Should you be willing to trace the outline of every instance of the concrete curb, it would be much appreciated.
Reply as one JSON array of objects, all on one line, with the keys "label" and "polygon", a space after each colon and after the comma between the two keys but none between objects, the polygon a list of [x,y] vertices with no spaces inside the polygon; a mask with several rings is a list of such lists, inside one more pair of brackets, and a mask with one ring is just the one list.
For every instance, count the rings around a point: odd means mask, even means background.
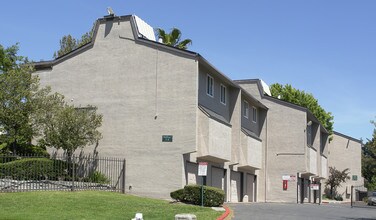
[{"label": "concrete curb", "polygon": [[323,199],[322,204],[349,204],[352,202],[348,201],[337,201],[333,200],[335,201],[329,200],[324,200]]},{"label": "concrete curb", "polygon": [[218,216],[217,220],[223,220],[230,214],[230,210],[227,206],[223,206],[223,209],[224,207],[226,211],[219,217]]}]

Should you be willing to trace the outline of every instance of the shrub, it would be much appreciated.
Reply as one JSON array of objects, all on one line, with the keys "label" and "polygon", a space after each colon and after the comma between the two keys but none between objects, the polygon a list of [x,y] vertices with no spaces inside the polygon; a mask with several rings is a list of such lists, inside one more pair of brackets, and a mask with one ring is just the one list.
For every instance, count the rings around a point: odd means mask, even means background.
[{"label": "shrub", "polygon": [[365,197],[361,200],[365,203],[368,204],[368,197]]},{"label": "shrub", "polygon": [[88,177],[84,179],[84,181],[91,182],[99,183],[103,184],[107,184],[110,183],[110,180],[102,173],[98,171],[95,171],[91,173]]},{"label": "shrub", "polygon": [[[186,203],[197,205],[201,205],[201,186],[199,185],[187,185],[183,188],[185,189],[180,189],[176,191],[170,193],[171,197],[172,198],[179,201]],[[204,186],[203,192],[204,196],[204,206],[210,206],[208,207],[218,206],[222,205],[224,202],[224,198],[225,194],[223,190],[213,187],[208,186]]]},{"label": "shrub", "polygon": [[341,195],[337,195],[333,198],[337,201],[343,201],[343,197]]},{"label": "shrub", "polygon": [[179,189],[170,193],[171,198],[178,201],[183,201],[184,199],[184,189]]},{"label": "shrub", "polygon": [[56,180],[59,178],[63,178],[67,176],[67,163],[63,161],[57,160],[53,160],[46,158],[28,158],[24,159],[15,160],[7,163],[0,163],[0,178],[9,177],[16,180],[36,180],[45,179]]},{"label": "shrub", "polygon": [[[28,144],[21,144],[17,146],[16,149],[18,155],[35,155],[47,157],[49,156],[48,151],[47,153],[46,147]],[[13,153],[12,152],[11,146],[6,144],[7,143],[4,143],[0,144],[0,154],[4,155],[8,155]]]}]

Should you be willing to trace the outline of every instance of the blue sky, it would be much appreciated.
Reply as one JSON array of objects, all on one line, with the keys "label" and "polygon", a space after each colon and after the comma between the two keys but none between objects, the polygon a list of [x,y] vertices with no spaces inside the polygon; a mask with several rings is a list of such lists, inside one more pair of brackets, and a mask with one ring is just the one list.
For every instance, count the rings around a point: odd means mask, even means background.
[{"label": "blue sky", "polygon": [[111,5],[116,15],[136,14],[152,26],[167,29],[177,27],[183,32],[183,38],[192,38],[193,44],[189,49],[199,53],[231,79],[249,79],[260,78],[270,85],[274,83],[290,84],[294,87],[313,94],[319,101],[322,107],[334,115],[334,130],[356,138],[371,138],[374,127],[369,120],[376,120],[376,104],[375,100],[376,66],[376,1],[368,0],[306,0],[250,0],[228,1],[172,1],[168,0],[148,1],[133,0],[59,1],[36,0],[32,1],[2,1],[2,20],[0,24],[0,44],[7,46],[20,42],[20,54],[26,56],[35,61],[52,59],[53,52],[58,50],[61,37],[68,34],[79,37],[90,29],[95,20],[107,14],[106,8]]}]

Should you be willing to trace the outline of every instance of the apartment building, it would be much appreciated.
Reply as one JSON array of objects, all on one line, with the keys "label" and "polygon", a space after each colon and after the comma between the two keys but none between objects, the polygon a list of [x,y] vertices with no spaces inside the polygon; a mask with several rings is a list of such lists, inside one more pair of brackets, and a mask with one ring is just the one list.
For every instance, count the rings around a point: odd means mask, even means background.
[{"label": "apartment building", "polygon": [[[328,161],[338,162],[342,156],[335,151],[336,147],[328,153],[328,133],[308,109],[271,97],[267,85],[260,80],[243,80],[233,81],[217,69],[198,53],[164,45],[155,39],[153,28],[136,16],[118,16],[110,15],[96,20],[93,41],[55,60],[36,63],[36,74],[40,77],[42,85],[49,85],[55,91],[63,94],[69,102],[78,107],[94,105],[103,116],[103,124],[100,129],[103,135],[97,148],[93,146],[84,149],[84,153],[91,153],[95,150],[102,156],[120,157],[126,159],[126,174],[125,178],[127,193],[151,197],[168,199],[170,192],[189,184],[203,184],[223,189],[226,194],[226,201],[237,202],[303,202],[320,203],[323,190],[323,184],[328,175]],[[199,162],[207,162],[207,177],[198,176]],[[339,137],[333,146],[343,146]],[[352,155],[350,151],[345,156]]]},{"label": "apartment building", "polygon": [[327,176],[328,154],[328,132],[308,109],[270,96],[270,90],[262,80],[236,80],[235,82],[248,92],[252,94],[265,105],[269,108],[266,122],[267,126],[264,126],[265,131],[262,136],[263,144],[265,151],[265,201],[272,202],[320,203],[324,180]]},{"label": "apartment building", "polygon": [[349,178],[346,182],[341,184],[341,186],[337,188],[337,193],[346,201],[350,201],[351,197],[351,186],[364,186],[364,179],[361,174],[361,157],[362,141],[343,134],[338,132],[334,132],[333,136],[333,140],[329,144],[329,150],[328,167],[332,167],[338,169],[336,170],[342,171],[345,169],[349,169]]},{"label": "apartment building", "polygon": [[[79,108],[90,104],[98,107],[98,111],[103,115],[103,124],[100,130],[104,136],[96,150],[103,156],[126,158],[126,174],[125,179],[127,192],[144,196],[168,199],[170,192],[192,183],[205,184],[226,190],[226,201],[263,201],[264,174],[262,176],[263,163],[262,134],[267,112],[267,107],[219,71],[199,54],[191,51],[178,49],[156,42],[152,28],[136,16],[118,16],[110,15],[100,19],[96,22],[93,41],[55,60],[36,63],[36,72],[43,86],[50,85],[54,91],[64,94],[67,100]],[[208,170],[206,178],[198,176],[198,162],[208,162]],[[95,147],[84,148],[85,153],[91,153]]]}]

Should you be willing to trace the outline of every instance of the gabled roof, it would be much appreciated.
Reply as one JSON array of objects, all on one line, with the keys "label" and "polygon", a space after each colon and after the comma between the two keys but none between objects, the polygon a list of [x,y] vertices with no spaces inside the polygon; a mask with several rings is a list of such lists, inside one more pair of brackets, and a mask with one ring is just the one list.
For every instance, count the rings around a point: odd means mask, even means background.
[{"label": "gabled roof", "polygon": [[301,111],[306,112],[307,116],[313,121],[321,125],[320,128],[321,131],[327,133],[329,133],[321,124],[319,121],[308,108],[286,101],[276,98],[272,96],[267,95],[264,91],[263,86],[260,79],[245,79],[241,80],[234,80],[235,83],[240,84],[257,84],[260,95],[262,99],[266,99],[274,102],[278,104],[283,105],[287,107],[293,108]]},{"label": "gabled roof", "polygon": [[363,144],[364,143],[360,140],[346,135],[338,132],[337,131],[333,131],[333,135],[334,134],[338,136],[341,136],[342,137],[353,141],[361,144],[362,146]]},{"label": "gabled roof", "polygon": [[256,106],[266,110],[268,109],[267,107],[242,88],[236,83],[221,72],[214,66],[208,62],[205,58],[198,53],[193,51],[181,49],[171,46],[139,36],[136,24],[135,18],[136,17],[132,15],[120,16],[109,15],[104,17],[97,20],[95,24],[92,41],[64,55],[53,60],[47,61],[36,62],[34,63],[36,70],[51,69],[53,68],[53,66],[70,58],[76,55],[92,48],[95,42],[96,37],[98,30],[100,24],[107,21],[111,20],[116,22],[125,21],[130,21],[134,37],[135,43],[143,44],[148,46],[155,47],[161,50],[165,50],[169,52],[176,53],[179,55],[196,60],[207,68],[217,73],[220,78],[233,87],[241,90],[243,94],[244,94],[253,101],[255,102]]}]

